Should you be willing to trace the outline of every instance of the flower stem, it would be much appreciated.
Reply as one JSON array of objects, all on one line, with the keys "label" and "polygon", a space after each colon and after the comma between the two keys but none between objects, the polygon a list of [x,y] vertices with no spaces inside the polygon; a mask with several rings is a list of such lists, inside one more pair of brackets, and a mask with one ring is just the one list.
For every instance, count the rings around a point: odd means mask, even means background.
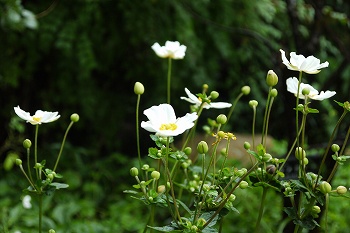
[{"label": "flower stem", "polygon": [[139,109],[140,99],[141,95],[137,95],[136,113],[136,136],[137,146],[137,150],[139,163],[139,167],[141,170],[142,164],[141,159],[140,146],[139,129]]},{"label": "flower stem", "polygon": [[167,82],[167,103],[170,104],[171,96],[170,92],[171,90],[170,91],[171,87],[171,75],[172,63],[172,59],[170,58],[168,58],[168,67]]},{"label": "flower stem", "polygon": [[260,224],[264,210],[265,201],[267,192],[267,187],[263,187],[263,191],[260,205],[258,218],[256,223],[255,232],[256,233],[259,231],[260,225]]},{"label": "flower stem", "polygon": [[[38,131],[39,126],[37,123],[35,133],[34,152],[35,162],[34,166],[35,164],[35,167],[38,162],[37,155],[37,151]],[[36,168],[36,174],[38,180],[39,178],[39,174],[37,169]]]},{"label": "flower stem", "polygon": [[42,205],[43,207],[42,193],[40,193],[38,194],[39,198],[39,233],[43,232],[42,231],[42,220],[43,212]]},{"label": "flower stem", "polygon": [[30,159],[30,148],[27,148],[27,165],[29,177],[31,182],[33,182],[32,174],[31,174]]},{"label": "flower stem", "polygon": [[29,178],[24,170],[22,165],[20,165],[20,169],[30,184],[33,188],[34,189],[36,190],[36,188],[31,179],[29,179]]},{"label": "flower stem", "polygon": [[74,123],[75,122],[71,121],[67,128],[65,133],[63,139],[60,149],[55,165],[53,171],[57,170],[56,169],[61,156],[64,146],[68,133],[70,129]]},{"label": "flower stem", "polygon": [[232,104],[232,105],[229,112],[227,116],[227,123],[228,123],[235,108],[235,107],[237,104],[239,100],[243,95],[242,91],[236,98]]}]

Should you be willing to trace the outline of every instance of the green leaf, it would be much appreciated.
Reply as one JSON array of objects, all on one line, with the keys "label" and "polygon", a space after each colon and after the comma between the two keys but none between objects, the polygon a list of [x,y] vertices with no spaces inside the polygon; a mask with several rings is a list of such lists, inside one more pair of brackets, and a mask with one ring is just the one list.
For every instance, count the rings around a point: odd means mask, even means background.
[{"label": "green leaf", "polygon": [[55,189],[62,189],[67,188],[70,186],[67,184],[54,182],[49,185],[55,187]]},{"label": "green leaf", "polygon": [[308,113],[318,113],[320,112],[316,109],[308,108]]}]

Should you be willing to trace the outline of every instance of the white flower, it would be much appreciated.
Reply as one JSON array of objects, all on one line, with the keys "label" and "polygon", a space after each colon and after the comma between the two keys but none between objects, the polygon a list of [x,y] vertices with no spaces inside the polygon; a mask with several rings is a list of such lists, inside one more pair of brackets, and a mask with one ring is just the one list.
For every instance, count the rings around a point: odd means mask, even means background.
[{"label": "white flower", "polygon": [[286,58],[285,53],[281,48],[280,50],[283,64],[285,64],[289,70],[300,71],[302,71],[309,74],[316,74],[320,72],[319,68],[320,69],[323,68],[328,67],[329,63],[327,61],[321,64],[320,65],[320,60],[313,56],[309,56],[306,58],[302,55],[298,55],[294,52],[290,52],[290,61]]},{"label": "white flower", "polygon": [[[193,94],[186,88],[185,87],[185,91],[188,96],[189,97],[179,97],[182,99],[187,101],[191,103],[197,107],[198,107],[202,104],[202,100]],[[214,108],[218,109],[227,108],[231,107],[232,105],[231,103],[221,102],[212,102],[208,103],[205,103],[203,104],[203,108],[207,109]]]},{"label": "white flower", "polygon": [[32,117],[30,114],[30,113],[24,111],[18,106],[13,108],[15,109],[14,110],[17,115],[24,120],[25,120],[33,125],[52,122],[56,120],[61,116],[57,114],[59,113],[57,112],[50,112],[39,110],[38,109]]},{"label": "white flower", "polygon": [[31,209],[32,207],[31,200],[31,196],[29,195],[25,195],[22,200],[22,204],[25,209]]},{"label": "white flower", "polygon": [[184,117],[176,118],[174,110],[172,106],[168,104],[161,104],[158,106],[153,106],[150,108],[145,110],[144,113],[147,117],[149,121],[146,122],[142,121],[141,123],[141,127],[150,132],[154,132],[158,135],[163,137],[176,136],[183,133],[184,131],[193,127],[194,126],[194,122],[198,117],[196,113],[187,113]]},{"label": "white flower", "polygon": [[[303,88],[304,89],[308,89],[309,91],[309,95],[308,93],[307,97],[314,100],[318,100],[320,101],[331,97],[335,95],[337,93],[334,91],[321,91],[320,93],[314,88],[310,85],[308,84],[300,83],[299,94],[299,98],[301,99],[305,99],[305,97],[302,93]],[[299,82],[297,78],[295,77],[291,77],[286,80],[287,88],[287,90],[297,96],[298,88],[298,84]]]},{"label": "white flower", "polygon": [[154,43],[151,48],[152,48],[157,55],[162,58],[182,59],[184,58],[187,47],[184,45],[179,45],[181,44],[177,41],[166,41],[165,46],[160,46],[159,43]]}]

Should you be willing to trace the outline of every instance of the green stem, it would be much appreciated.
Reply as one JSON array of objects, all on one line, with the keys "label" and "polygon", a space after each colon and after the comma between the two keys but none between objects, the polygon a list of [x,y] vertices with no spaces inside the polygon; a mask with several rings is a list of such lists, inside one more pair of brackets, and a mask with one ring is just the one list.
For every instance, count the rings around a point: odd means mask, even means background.
[{"label": "green stem", "polygon": [[266,128],[266,123],[268,119],[267,118],[269,105],[271,97],[271,93],[272,87],[270,87],[268,93],[268,97],[266,103],[264,116],[263,121],[263,126],[262,133],[261,144],[265,145],[264,144],[264,139]]},{"label": "green stem", "polygon": [[67,128],[63,138],[59,153],[53,170],[55,172],[58,165],[58,163],[60,159],[64,146],[68,133],[70,129],[74,123],[75,122],[71,121]]},{"label": "green stem", "polygon": [[30,184],[33,188],[35,190],[37,190],[35,185],[33,183],[31,179],[29,179],[29,178],[24,170],[22,165],[19,165],[20,169]]},{"label": "green stem", "polygon": [[325,213],[324,219],[325,217],[324,223],[325,221],[325,233],[329,232],[328,231],[328,222],[327,224],[328,218],[328,213],[329,199],[329,195],[328,192],[325,196],[325,202],[326,200],[325,205],[325,211],[324,215]]},{"label": "green stem", "polygon": [[267,187],[263,187],[263,191],[260,205],[258,218],[256,223],[255,232],[256,233],[259,231],[260,225],[260,224],[264,210],[265,201],[267,192]]},{"label": "green stem", "polygon": [[167,103],[170,104],[171,97],[170,93],[171,89],[170,91],[171,87],[171,75],[172,63],[172,59],[170,58],[168,58],[168,67],[167,82]]},{"label": "green stem", "polygon": [[27,148],[27,165],[29,177],[31,182],[33,182],[32,174],[31,174],[30,159],[30,148]]},{"label": "green stem", "polygon": [[242,91],[236,98],[233,103],[227,116],[227,121],[228,123],[234,110],[236,105],[237,105],[237,104],[239,100],[243,95]]},{"label": "green stem", "polygon": [[268,132],[269,120],[272,107],[273,101],[274,101],[274,97],[271,97],[269,101],[268,112],[267,112],[265,129],[264,133],[266,133],[263,136],[263,146],[266,147],[266,140]]},{"label": "green stem", "polygon": [[37,194],[39,195],[39,233],[43,232],[42,231],[42,224],[43,208],[42,193]]},{"label": "green stem", "polygon": [[[35,167],[38,162],[37,155],[37,154],[38,134],[38,130],[39,126],[37,123],[35,133],[34,150],[35,163],[34,165]],[[38,180],[39,178],[39,174],[37,169],[36,168],[36,174]]]},{"label": "green stem", "polygon": [[139,163],[139,167],[141,170],[142,164],[141,159],[140,146],[139,129],[139,109],[140,99],[141,95],[138,95],[137,99],[136,110],[136,136],[137,146],[137,150]]},{"label": "green stem", "polygon": [[[296,132],[299,132],[299,121],[298,116],[299,118],[299,113],[298,109],[299,101],[300,85],[302,80],[302,71],[299,72],[298,84],[296,100],[296,108],[295,106],[296,114]],[[299,136],[297,136],[297,142],[296,144],[299,148]]]}]

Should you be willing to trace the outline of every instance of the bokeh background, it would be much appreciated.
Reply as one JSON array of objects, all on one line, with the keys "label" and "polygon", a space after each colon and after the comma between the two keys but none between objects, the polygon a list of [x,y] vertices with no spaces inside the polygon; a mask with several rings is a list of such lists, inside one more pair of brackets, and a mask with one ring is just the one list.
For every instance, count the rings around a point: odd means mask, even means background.
[{"label": "bokeh background", "polygon": [[[187,46],[185,59],[173,61],[172,94],[172,104],[179,116],[189,111],[189,106],[179,98],[185,95],[184,88],[188,87],[193,93],[199,93],[204,83],[220,93],[219,101],[231,102],[239,93],[242,86],[249,85],[253,91],[239,102],[229,124],[233,133],[248,133],[251,129],[251,110],[247,104],[250,99],[257,99],[262,110],[267,92],[265,78],[268,70],[273,69],[279,77],[278,89],[279,95],[274,105],[270,128],[270,135],[278,141],[290,141],[293,134],[294,98],[290,93],[286,93],[285,79],[298,74],[287,70],[281,62],[280,49],[284,49],[287,53],[295,51],[299,54],[316,56],[323,62],[327,60],[331,65],[317,75],[306,75],[304,80],[321,90],[337,90],[336,100],[342,102],[350,99],[350,2],[343,0],[263,0],[256,1],[234,0],[65,0],[40,1],[0,0],[0,91],[1,95],[0,130],[0,232],[32,232],[36,223],[36,212],[23,209],[21,202],[21,191],[28,185],[12,162],[14,158],[26,158],[21,142],[26,138],[34,138],[34,127],[18,119],[13,110],[17,105],[33,114],[35,110],[58,111],[61,116],[59,121],[40,127],[40,156],[47,159],[47,164],[52,166],[71,113],[80,114],[80,120],[70,132],[59,169],[70,188],[47,199],[45,225],[54,227],[59,232],[137,232],[144,227],[143,219],[147,211],[140,204],[123,193],[133,182],[129,176],[129,170],[136,162],[135,111],[136,97],[133,91],[134,82],[138,81],[144,84],[146,92],[141,99],[141,110],[166,101],[166,82],[167,62],[155,55],[151,48],[152,43],[158,42],[162,45],[168,40],[177,41]],[[310,118],[308,144],[318,145],[326,142],[334,124],[342,112],[335,102],[327,100],[313,104],[322,113]],[[242,212],[235,224],[226,226],[231,232],[251,232],[246,227],[254,217],[254,211],[242,200],[241,205]],[[265,221],[265,232],[277,232],[282,223],[282,211],[269,211]],[[142,154],[146,155],[151,142],[148,133],[141,131],[142,145]],[[346,219],[332,228],[334,232],[341,232],[348,224]],[[259,203],[253,192],[248,203]],[[215,117],[219,112],[206,113],[205,117]],[[345,203],[338,203],[335,208],[341,209]],[[262,119],[262,115],[258,120],[258,129]],[[350,181],[344,176],[343,183]],[[340,138],[344,132],[339,132]]]}]

